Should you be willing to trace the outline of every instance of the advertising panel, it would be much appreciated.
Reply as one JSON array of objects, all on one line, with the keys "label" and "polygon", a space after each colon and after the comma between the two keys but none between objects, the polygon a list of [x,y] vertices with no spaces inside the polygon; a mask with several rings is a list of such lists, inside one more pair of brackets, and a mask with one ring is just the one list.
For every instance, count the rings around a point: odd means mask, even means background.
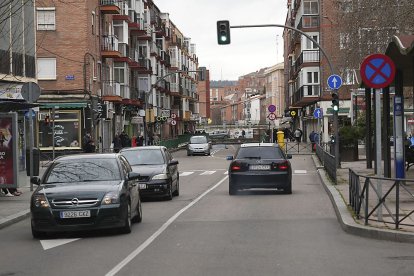
[{"label": "advertising panel", "polygon": [[18,171],[17,162],[17,141],[18,137],[17,126],[17,113],[0,113],[0,188],[17,188],[17,169]]}]

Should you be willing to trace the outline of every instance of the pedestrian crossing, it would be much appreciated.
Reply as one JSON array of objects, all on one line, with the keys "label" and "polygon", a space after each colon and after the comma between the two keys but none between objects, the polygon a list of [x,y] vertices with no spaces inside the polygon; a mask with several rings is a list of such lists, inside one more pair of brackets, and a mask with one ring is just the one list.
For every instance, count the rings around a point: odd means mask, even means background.
[{"label": "pedestrian crossing", "polygon": [[[179,175],[180,177],[187,176],[195,174],[195,175],[206,176],[210,176],[216,173],[227,175],[228,173],[228,171],[223,169],[218,169],[220,170],[202,170],[186,171],[180,172]],[[305,170],[294,170],[293,173],[293,175],[307,175],[309,171]]]}]

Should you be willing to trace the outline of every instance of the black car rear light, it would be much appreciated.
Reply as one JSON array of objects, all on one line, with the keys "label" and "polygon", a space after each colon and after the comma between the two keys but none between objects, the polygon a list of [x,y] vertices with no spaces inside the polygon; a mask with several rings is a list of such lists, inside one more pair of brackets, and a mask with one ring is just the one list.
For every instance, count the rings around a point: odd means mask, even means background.
[{"label": "black car rear light", "polygon": [[281,170],[288,170],[289,166],[289,164],[286,160],[285,162],[281,163],[278,164],[278,168]]},{"label": "black car rear light", "polygon": [[285,171],[289,169],[289,165],[288,161],[286,161],[279,163],[275,163],[272,165],[272,169],[274,170]]},{"label": "black car rear light", "polygon": [[233,171],[240,171],[241,169],[241,165],[237,163],[232,163],[230,167],[230,170]]}]

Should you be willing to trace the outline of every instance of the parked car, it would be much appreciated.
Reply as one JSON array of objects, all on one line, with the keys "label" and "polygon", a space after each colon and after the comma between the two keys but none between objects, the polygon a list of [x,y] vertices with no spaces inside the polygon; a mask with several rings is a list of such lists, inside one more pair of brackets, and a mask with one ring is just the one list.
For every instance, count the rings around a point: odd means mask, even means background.
[{"label": "parked car", "polygon": [[164,197],[170,200],[175,196],[179,196],[179,178],[178,161],[174,160],[170,152],[163,146],[145,146],[143,147],[124,148],[120,152],[128,161],[131,165],[133,171],[140,174],[139,181],[140,197]]},{"label": "parked car", "polygon": [[202,136],[193,136],[191,137],[187,146],[187,156],[196,155],[196,154],[209,155],[211,154],[211,144],[206,136],[200,135]]},{"label": "parked car", "polygon": [[235,157],[230,156],[226,159],[233,161],[230,164],[228,171],[229,179],[229,194],[232,195],[236,194],[238,190],[257,188],[264,188],[283,189],[284,193],[288,194],[292,194],[292,171],[289,159],[293,157],[289,154],[285,155],[278,145],[273,143],[245,143],[240,146],[235,155]]},{"label": "parked car", "polygon": [[214,131],[209,133],[209,137],[212,139],[222,139],[229,138],[229,133],[227,131],[221,130],[222,131],[218,130],[220,131]]},{"label": "parked car", "polygon": [[56,159],[49,165],[42,178],[34,177],[30,181],[38,186],[32,195],[30,204],[32,233],[34,238],[39,238],[50,232],[59,232],[113,228],[120,228],[123,233],[130,233],[132,222],[140,222],[142,218],[142,210],[138,187],[138,173],[133,172],[129,163],[122,155],[114,153],[106,154],[99,154],[93,153],[62,156]]}]

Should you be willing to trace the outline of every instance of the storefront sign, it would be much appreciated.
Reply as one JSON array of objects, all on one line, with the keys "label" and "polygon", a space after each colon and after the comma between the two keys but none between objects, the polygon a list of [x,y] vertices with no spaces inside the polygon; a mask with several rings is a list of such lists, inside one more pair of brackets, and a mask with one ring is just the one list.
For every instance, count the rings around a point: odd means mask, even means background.
[{"label": "storefront sign", "polygon": [[131,118],[131,124],[143,124],[143,118],[138,116],[135,116]]},{"label": "storefront sign", "polygon": [[17,177],[17,172],[18,168],[17,163],[17,141],[18,137],[17,124],[17,113],[0,113],[0,188],[16,188],[18,180]]}]

